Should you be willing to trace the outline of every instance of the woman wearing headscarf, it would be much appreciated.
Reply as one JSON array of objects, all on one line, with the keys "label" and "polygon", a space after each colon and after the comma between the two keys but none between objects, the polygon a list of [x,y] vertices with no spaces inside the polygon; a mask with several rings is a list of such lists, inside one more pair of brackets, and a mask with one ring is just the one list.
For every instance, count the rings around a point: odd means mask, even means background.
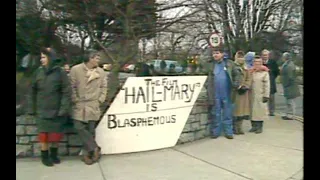
[{"label": "woman wearing headscarf", "polygon": [[255,55],[255,52],[250,52],[252,51],[248,52],[245,56],[245,61],[248,69],[251,69],[252,68]]},{"label": "woman wearing headscarf", "polygon": [[234,94],[234,98],[235,106],[233,113],[234,118],[233,119],[233,126],[234,134],[244,134],[242,127],[243,121],[244,119],[248,119],[250,114],[249,90],[251,87],[252,78],[246,65],[244,56],[244,52],[240,51],[238,51],[235,56],[235,64],[237,68],[240,72],[239,74],[240,78],[240,85],[237,91],[238,92],[232,93]]},{"label": "woman wearing headscarf", "polygon": [[[31,86],[31,90],[28,99],[29,106],[28,107],[28,114],[32,115],[36,115],[36,120],[37,128],[39,133],[38,137],[41,145],[41,157],[42,163],[46,166],[52,166],[60,163],[60,159],[58,157],[58,142],[63,138],[63,128],[69,114],[71,103],[71,91],[68,77],[65,71],[60,67],[55,50],[51,48],[46,48],[41,50],[41,65],[35,73]],[[51,143],[50,152],[49,151],[49,143]]]},{"label": "woman wearing headscarf", "polygon": [[269,118],[268,113],[268,105],[267,103],[269,99],[270,92],[270,88],[269,69],[265,66],[263,66],[263,64],[262,60],[260,56],[255,56],[254,63],[253,61],[253,66],[250,70],[251,76],[252,76],[251,95],[251,123],[252,127],[249,131],[249,132],[262,133],[263,129],[263,122]]}]

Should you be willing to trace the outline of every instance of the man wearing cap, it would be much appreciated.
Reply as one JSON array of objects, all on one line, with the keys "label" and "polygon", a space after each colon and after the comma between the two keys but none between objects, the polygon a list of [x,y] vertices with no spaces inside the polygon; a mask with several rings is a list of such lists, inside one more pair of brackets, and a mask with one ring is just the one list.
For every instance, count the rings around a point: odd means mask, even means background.
[{"label": "man wearing cap", "polygon": [[223,128],[225,137],[229,139],[233,139],[233,122],[232,118],[233,114],[232,101],[232,97],[231,93],[233,89],[237,89],[240,85],[239,80],[239,75],[240,71],[236,67],[232,61],[228,59],[224,59],[224,53],[222,48],[218,47],[211,50],[209,49],[210,55],[203,59],[202,64],[203,62],[204,71],[208,76],[205,86],[207,88],[208,98],[208,103],[210,108],[211,122],[211,126],[210,130],[211,134],[211,138],[215,139],[219,137]]}]

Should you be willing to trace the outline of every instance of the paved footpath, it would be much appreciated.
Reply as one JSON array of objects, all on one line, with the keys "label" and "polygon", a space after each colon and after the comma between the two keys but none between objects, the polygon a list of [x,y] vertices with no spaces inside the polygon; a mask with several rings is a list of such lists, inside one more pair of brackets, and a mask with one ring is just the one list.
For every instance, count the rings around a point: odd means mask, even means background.
[{"label": "paved footpath", "polygon": [[[232,141],[222,137],[215,139],[208,138],[194,142],[176,146],[172,148],[145,152],[115,155],[107,155],[103,156],[99,163],[89,166],[83,164],[78,157],[62,157],[63,163],[52,167],[45,167],[41,165],[38,158],[30,159],[16,159],[16,179],[19,180],[245,180],[249,179],[258,180],[303,180],[303,123],[296,121],[286,121],[280,120],[280,117],[273,117],[265,123],[264,133],[258,135],[250,133],[244,135],[236,136]],[[249,128],[249,121],[246,121],[244,125],[247,131]]]}]

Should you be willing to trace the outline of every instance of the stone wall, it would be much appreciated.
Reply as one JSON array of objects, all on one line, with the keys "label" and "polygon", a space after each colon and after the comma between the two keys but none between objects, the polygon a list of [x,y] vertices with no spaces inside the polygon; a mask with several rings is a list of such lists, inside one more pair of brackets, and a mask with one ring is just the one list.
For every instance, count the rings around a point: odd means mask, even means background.
[{"label": "stone wall", "polygon": [[[186,124],[178,141],[177,144],[180,144],[196,140],[201,139],[209,135],[207,106],[206,105],[206,92],[204,88],[198,98],[191,112]],[[16,117],[16,157],[25,157],[40,156],[40,145],[37,138],[37,130],[36,125],[34,119],[28,116],[23,115]],[[60,155],[66,156],[67,155],[71,156],[79,154],[81,144],[73,128],[71,127],[67,127],[64,137],[60,143],[60,147],[59,151]]]}]

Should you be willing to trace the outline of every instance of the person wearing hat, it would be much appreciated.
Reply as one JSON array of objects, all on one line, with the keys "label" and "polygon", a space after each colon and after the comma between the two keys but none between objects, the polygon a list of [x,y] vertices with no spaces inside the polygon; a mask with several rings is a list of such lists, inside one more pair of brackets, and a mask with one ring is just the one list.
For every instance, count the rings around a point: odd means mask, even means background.
[{"label": "person wearing hat", "polygon": [[207,51],[210,53],[202,60],[203,66],[203,71],[208,75],[207,80],[205,86],[207,89],[208,100],[211,123],[210,134],[211,132],[211,138],[215,139],[219,137],[223,129],[226,139],[233,139],[233,110],[232,93],[234,90],[239,88],[239,70],[235,66],[234,62],[228,59],[224,59],[224,53],[222,47],[217,47]]},{"label": "person wearing hat", "polygon": [[[67,121],[71,105],[71,94],[70,83],[67,74],[60,66],[60,59],[58,59],[55,50],[51,48],[43,48],[41,51],[41,65],[35,73],[31,86],[30,94],[28,96],[28,114],[36,116],[37,129],[39,133],[38,138],[41,145],[41,161],[46,166],[52,166],[60,163],[60,159],[58,157],[58,142],[62,139],[64,126]],[[50,150],[49,148],[49,144],[51,144]]]},{"label": "person wearing hat", "polygon": [[298,85],[296,82],[296,68],[294,63],[292,60],[290,53],[286,52],[282,55],[282,59],[284,62],[281,68],[280,74],[282,86],[283,86],[284,96],[286,99],[286,104],[287,106],[286,111],[286,115],[281,118],[284,120],[293,120],[293,117],[295,113],[295,98],[299,97],[301,95],[300,92]]},{"label": "person wearing hat", "polygon": [[243,51],[238,51],[235,56],[235,65],[239,70],[240,81],[240,85],[238,89],[233,93],[235,105],[233,113],[233,122],[234,134],[244,134],[244,132],[242,128],[243,120],[245,119],[249,119],[250,111],[250,107],[249,90],[251,87],[252,79],[246,64]]}]

